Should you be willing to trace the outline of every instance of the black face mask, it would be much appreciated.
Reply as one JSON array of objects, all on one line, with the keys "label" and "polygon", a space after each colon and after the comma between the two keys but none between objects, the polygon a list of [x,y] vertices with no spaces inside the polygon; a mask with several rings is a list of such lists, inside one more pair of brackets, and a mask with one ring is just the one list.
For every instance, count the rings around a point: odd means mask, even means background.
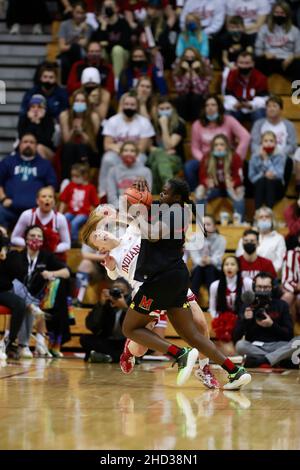
[{"label": "black face mask", "polygon": [[275,24],[280,25],[280,26],[286,23],[287,19],[286,17],[280,16],[273,16],[273,20]]},{"label": "black face mask", "polygon": [[128,118],[132,118],[136,113],[137,112],[136,109],[126,108],[122,110],[124,111],[123,112]]},{"label": "black face mask", "polygon": [[234,41],[239,41],[241,39],[242,33],[243,32],[231,31],[233,32],[229,32],[231,36]]},{"label": "black face mask", "polygon": [[187,59],[186,61],[190,66],[194,63],[194,59]]},{"label": "black face mask", "polygon": [[50,90],[55,87],[55,84],[48,82],[40,82],[41,85],[44,89],[49,90]]},{"label": "black face mask", "polygon": [[243,75],[247,75],[250,74],[250,73],[253,69],[253,67],[241,68],[239,66],[239,73]]},{"label": "black face mask", "polygon": [[115,13],[113,9],[114,8],[108,7],[106,7],[105,10],[105,15],[109,18],[111,18]]},{"label": "black face mask", "polygon": [[133,67],[138,68],[143,68],[146,64],[147,63],[143,60],[139,60],[137,61],[132,61],[132,63]]},{"label": "black face mask", "polygon": [[243,246],[245,252],[250,255],[254,253],[256,250],[256,245],[252,243],[244,243]]}]

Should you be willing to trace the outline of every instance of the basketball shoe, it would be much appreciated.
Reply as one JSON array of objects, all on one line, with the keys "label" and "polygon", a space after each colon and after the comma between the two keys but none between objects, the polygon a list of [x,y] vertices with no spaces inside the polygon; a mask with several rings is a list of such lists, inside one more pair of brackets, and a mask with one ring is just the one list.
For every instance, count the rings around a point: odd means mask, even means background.
[{"label": "basketball shoe", "polygon": [[183,353],[178,357],[177,357],[175,362],[178,364],[177,385],[180,386],[184,384],[189,378],[193,370],[193,368],[198,358],[198,353],[197,349],[193,348],[183,348]]},{"label": "basketball shoe", "polygon": [[207,388],[212,389],[220,388],[220,385],[218,381],[211,371],[209,366],[208,364],[201,368],[199,367],[195,372],[195,377],[204,384]]},{"label": "basketball shoe", "polygon": [[128,374],[132,373],[133,370],[135,365],[135,358],[131,353],[129,350],[128,346],[130,341],[130,339],[126,339],[126,341],[124,347],[123,352],[120,357],[120,367],[122,371],[124,374]]},{"label": "basketball shoe", "polygon": [[252,378],[250,374],[248,373],[244,367],[239,367],[237,371],[237,372],[228,375],[229,382],[224,385],[223,388],[225,390],[238,390],[242,388],[251,382]]}]

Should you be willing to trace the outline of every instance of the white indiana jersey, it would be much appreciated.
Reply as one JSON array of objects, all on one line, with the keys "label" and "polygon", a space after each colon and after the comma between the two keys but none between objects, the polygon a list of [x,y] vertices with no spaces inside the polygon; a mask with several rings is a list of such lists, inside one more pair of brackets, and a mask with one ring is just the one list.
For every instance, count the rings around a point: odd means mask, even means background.
[{"label": "white indiana jersey", "polygon": [[[108,276],[114,280],[118,277],[124,277],[133,289],[132,298],[136,294],[138,290],[143,283],[134,279],[137,261],[140,250],[141,240],[140,230],[133,224],[128,226],[124,235],[122,236],[120,245],[112,250],[111,250],[110,254],[114,259],[116,263],[116,267],[115,270],[111,271],[107,269]],[[191,290],[192,289],[188,289],[187,298],[188,303],[197,299]]]}]

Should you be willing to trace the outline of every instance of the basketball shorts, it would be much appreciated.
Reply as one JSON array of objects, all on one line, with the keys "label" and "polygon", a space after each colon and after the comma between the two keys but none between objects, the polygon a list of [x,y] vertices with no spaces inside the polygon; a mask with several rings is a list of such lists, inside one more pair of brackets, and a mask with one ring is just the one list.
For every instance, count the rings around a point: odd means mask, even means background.
[{"label": "basketball shorts", "polygon": [[189,304],[187,300],[187,295],[189,283],[189,273],[186,267],[184,267],[168,271],[161,274],[152,281],[143,283],[134,297],[129,307],[142,314],[149,314],[154,311],[159,310],[167,310],[173,308],[189,308]]}]

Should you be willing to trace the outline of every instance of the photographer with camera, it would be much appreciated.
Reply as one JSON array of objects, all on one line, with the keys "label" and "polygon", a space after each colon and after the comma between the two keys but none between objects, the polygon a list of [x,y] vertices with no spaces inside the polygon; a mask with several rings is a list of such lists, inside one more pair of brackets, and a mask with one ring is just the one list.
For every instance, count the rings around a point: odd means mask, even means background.
[{"label": "photographer with camera", "polygon": [[130,303],[130,298],[131,289],[126,280],[122,278],[118,278],[113,283],[111,288],[102,290],[100,302],[90,311],[86,318],[86,328],[90,330],[93,334],[86,334],[81,336],[80,342],[86,354],[85,361],[104,363],[119,362],[120,356],[123,350],[125,342],[125,338],[122,333],[122,323]]},{"label": "photographer with camera", "polygon": [[270,367],[281,363],[282,366],[289,368],[295,367],[291,360],[292,355],[294,351],[293,344],[296,338],[293,338],[293,327],[288,305],[284,300],[275,299],[273,293],[273,279],[270,273],[260,272],[253,278],[253,292],[249,291],[242,294],[242,298],[243,306],[233,333],[233,339],[238,353],[242,355],[246,355],[245,367],[257,367],[263,364],[268,364]]}]

